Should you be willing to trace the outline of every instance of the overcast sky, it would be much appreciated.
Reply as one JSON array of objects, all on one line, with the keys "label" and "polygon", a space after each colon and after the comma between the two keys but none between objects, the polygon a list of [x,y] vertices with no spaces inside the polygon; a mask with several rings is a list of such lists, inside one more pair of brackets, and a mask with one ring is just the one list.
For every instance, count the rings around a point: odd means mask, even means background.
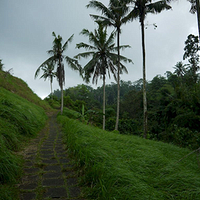
[{"label": "overcast sky", "polygon": [[[101,14],[93,9],[84,7],[89,3],[89,0],[0,0],[0,57],[4,66],[4,70],[6,71],[12,68],[12,74],[24,80],[35,93],[42,98],[46,97],[50,92],[50,87],[49,82],[42,79],[34,79],[34,74],[39,65],[49,57],[46,51],[51,49],[53,39],[52,32],[61,35],[64,42],[74,33],[74,40],[69,46],[65,54],[71,57],[84,50],[75,49],[76,44],[83,41],[88,42],[86,37],[79,35],[83,28],[93,31],[97,27],[88,14]],[[190,33],[197,35],[197,24],[196,15],[189,14],[190,4],[187,0],[179,0],[171,4],[173,10],[165,11],[157,15],[148,15],[145,22],[148,25],[145,31],[147,62],[146,60],[147,72],[147,80],[150,80],[157,75],[163,75],[167,71],[174,71],[173,68],[178,61],[182,61],[184,45],[184,43]],[[140,25],[137,19],[135,21],[123,26],[122,25],[121,44],[128,44],[132,47],[122,52],[123,55],[133,60],[134,64],[127,64],[128,73],[121,76],[121,80],[134,82],[142,77],[142,59],[141,36]],[[66,79],[65,88],[72,87],[84,83],[77,72],[73,71],[65,64]],[[56,78],[53,85],[54,90],[59,89]],[[107,0],[99,0],[107,6],[109,1]],[[107,84],[115,81],[107,79]],[[153,23],[157,24],[157,29],[154,29]],[[99,80],[99,85],[102,85],[102,80]],[[87,61],[81,60],[81,63],[83,64]],[[92,83],[88,85],[96,87]]]}]

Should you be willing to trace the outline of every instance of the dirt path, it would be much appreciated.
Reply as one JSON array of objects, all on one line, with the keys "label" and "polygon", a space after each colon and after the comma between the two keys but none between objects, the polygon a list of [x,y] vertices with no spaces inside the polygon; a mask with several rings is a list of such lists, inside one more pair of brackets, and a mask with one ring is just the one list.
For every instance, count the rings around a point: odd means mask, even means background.
[{"label": "dirt path", "polygon": [[73,169],[73,165],[70,160],[63,145],[62,140],[62,134],[56,121],[56,116],[55,114],[50,117],[47,125],[37,138],[32,141],[30,146],[24,151],[24,157],[26,161],[24,169],[24,175],[21,182],[19,186],[21,200],[47,200],[51,199],[70,200],[76,199],[77,200],[84,200],[81,196],[81,191],[77,184],[77,179],[76,174]]}]

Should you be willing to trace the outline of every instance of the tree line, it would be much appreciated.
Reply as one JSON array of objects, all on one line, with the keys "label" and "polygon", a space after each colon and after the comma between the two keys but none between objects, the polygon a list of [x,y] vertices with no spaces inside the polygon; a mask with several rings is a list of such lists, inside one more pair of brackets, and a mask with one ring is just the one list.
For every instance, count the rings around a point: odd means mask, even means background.
[{"label": "tree line", "polygon": [[[164,76],[158,75],[151,80],[146,82],[146,87],[148,103],[148,119],[149,123],[148,127],[147,138],[172,143],[184,147],[188,147],[193,149],[198,148],[200,140],[200,87],[199,64],[199,42],[198,37],[190,34],[185,42],[183,60],[178,62],[174,67],[174,72],[167,71]],[[141,136],[143,136],[143,80],[141,79],[134,82],[120,80],[120,102],[119,125],[118,131],[122,134],[131,134]],[[104,99],[103,94],[104,89],[103,86],[95,89],[90,86],[83,84],[68,88],[64,90],[64,106],[74,110],[82,114],[82,107],[84,104],[84,118],[88,124],[92,124],[101,128],[103,124],[102,119],[103,116],[102,107]],[[106,94],[105,103],[106,107],[105,111],[105,129],[110,131],[114,130],[115,126],[117,95],[118,88],[117,83],[112,83],[105,86]],[[59,101],[61,97],[61,90],[55,90],[52,97],[51,95],[45,99],[51,103],[53,97],[55,101]]]},{"label": "tree line", "polygon": [[[143,105],[141,109],[143,110],[143,134],[144,138],[147,138],[148,131],[147,126],[147,118],[148,114],[147,109],[148,106],[146,90],[146,69],[145,42],[144,38],[145,33],[144,24],[145,19],[148,13],[157,14],[165,10],[171,9],[170,0],[162,0],[158,1],[146,0],[125,0],[121,1],[117,0],[110,0],[108,6],[106,6],[101,2],[92,0],[86,7],[89,8],[93,8],[101,12],[101,15],[90,15],[98,25],[98,29],[94,30],[94,33],[89,31],[90,30],[83,29],[82,34],[88,37],[90,44],[82,43],[77,44],[76,48],[84,48],[86,52],[78,54],[73,58],[63,55],[64,52],[68,46],[69,42],[72,42],[73,35],[62,45],[62,37],[53,33],[54,38],[52,50],[47,51],[52,56],[39,66],[35,74],[36,78],[41,70],[47,71],[50,65],[54,69],[55,65],[57,68],[56,73],[52,70],[48,71],[49,75],[45,75],[44,78],[49,77],[52,84],[53,77],[56,76],[58,80],[61,90],[61,114],[63,111],[63,85],[65,80],[64,71],[64,65],[63,60],[65,60],[72,69],[79,71],[84,80],[88,81],[93,77],[93,82],[99,78],[103,78],[103,86],[104,90],[103,101],[103,129],[105,129],[105,75],[111,72],[116,79],[117,85],[116,119],[114,129],[118,130],[119,123],[120,107],[120,75],[123,71],[127,72],[125,65],[120,61],[128,62],[132,62],[131,60],[121,55],[120,50],[129,47],[128,45],[124,46],[120,46],[120,40],[121,26],[136,19],[140,21],[142,38],[143,72],[143,79],[142,87]],[[92,56],[92,59],[82,68],[77,60],[81,57],[87,58]],[[191,9],[193,13],[197,12],[198,17],[198,9],[199,5],[198,2],[190,1],[192,6]],[[113,31],[108,38],[106,33],[107,27],[112,27]],[[114,36],[117,36],[117,47],[114,46]]]}]

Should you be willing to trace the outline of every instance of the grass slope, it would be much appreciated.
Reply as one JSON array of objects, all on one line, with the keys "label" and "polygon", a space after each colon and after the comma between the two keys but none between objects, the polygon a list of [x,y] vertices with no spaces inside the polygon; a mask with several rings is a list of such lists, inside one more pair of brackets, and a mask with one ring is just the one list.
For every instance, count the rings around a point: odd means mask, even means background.
[{"label": "grass slope", "polygon": [[63,125],[63,129],[65,133],[65,140],[69,149],[77,158],[78,165],[82,170],[84,175],[82,179],[82,183],[85,187],[89,199],[93,199],[134,200],[144,200],[149,199],[153,200],[172,199],[190,199],[192,200],[199,199],[200,195],[200,169],[198,164],[200,155],[192,154],[180,161],[180,159],[191,152],[187,149],[180,148],[169,144],[147,140],[134,136],[122,135],[110,132],[103,131],[97,128],[85,125],[76,120],[70,119],[64,116],[59,116],[58,121]]},{"label": "grass slope", "polygon": [[23,98],[28,100],[28,101],[33,103],[39,106],[44,108],[46,111],[51,110],[50,106],[46,102],[41,100],[28,86],[22,79],[15,77],[11,75],[7,72],[1,71],[0,69],[0,87],[1,87],[17,95],[22,97]]},{"label": "grass slope", "polygon": [[47,117],[45,111],[50,111],[49,105],[43,101],[35,94],[31,90],[22,80],[0,71],[0,200],[16,199],[16,194],[14,189],[14,185],[18,179],[21,173],[22,162],[21,158],[17,156],[16,152],[21,149],[25,142],[29,140],[30,138],[35,136],[44,125],[46,121]]}]

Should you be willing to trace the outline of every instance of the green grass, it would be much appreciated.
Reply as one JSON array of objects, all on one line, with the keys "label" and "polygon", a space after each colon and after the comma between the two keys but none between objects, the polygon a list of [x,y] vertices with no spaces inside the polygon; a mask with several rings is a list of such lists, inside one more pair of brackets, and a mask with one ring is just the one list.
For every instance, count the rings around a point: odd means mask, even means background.
[{"label": "green grass", "polygon": [[13,76],[6,72],[0,70],[0,87],[1,87],[17,95],[22,97],[23,98],[28,100],[28,101],[33,103],[43,108],[47,111],[50,111],[51,109],[51,108],[47,102],[41,100],[28,86],[26,82],[25,82],[21,79]]},{"label": "green grass", "polygon": [[196,154],[192,154],[181,161],[177,162],[182,158],[191,152],[187,149],[180,148],[169,144],[147,140],[134,136],[122,135],[110,132],[103,131],[97,128],[85,125],[76,120],[70,119],[64,116],[59,116],[58,121],[63,125],[63,129],[65,133],[65,141],[70,151],[73,153],[77,160],[77,164],[80,169],[83,176],[81,182],[89,199],[93,199],[134,200],[144,200],[149,199],[153,200],[172,199],[190,199],[192,200],[199,199],[200,195],[200,169],[198,164],[199,160]]},{"label": "green grass", "polygon": [[73,119],[77,119],[81,118],[81,114],[79,112],[69,109],[65,107],[63,111],[63,115],[67,116],[68,117]]},{"label": "green grass", "polygon": [[17,151],[21,150],[27,143],[31,138],[35,137],[40,130],[45,125],[47,117],[46,112],[51,111],[51,109],[47,103],[43,101],[35,94],[31,90],[22,80],[17,78],[10,75],[5,75],[5,73],[0,71],[0,200],[18,199],[16,198],[17,192],[14,185],[19,181],[19,178],[22,172],[22,165],[23,161],[21,157],[17,155]]}]

